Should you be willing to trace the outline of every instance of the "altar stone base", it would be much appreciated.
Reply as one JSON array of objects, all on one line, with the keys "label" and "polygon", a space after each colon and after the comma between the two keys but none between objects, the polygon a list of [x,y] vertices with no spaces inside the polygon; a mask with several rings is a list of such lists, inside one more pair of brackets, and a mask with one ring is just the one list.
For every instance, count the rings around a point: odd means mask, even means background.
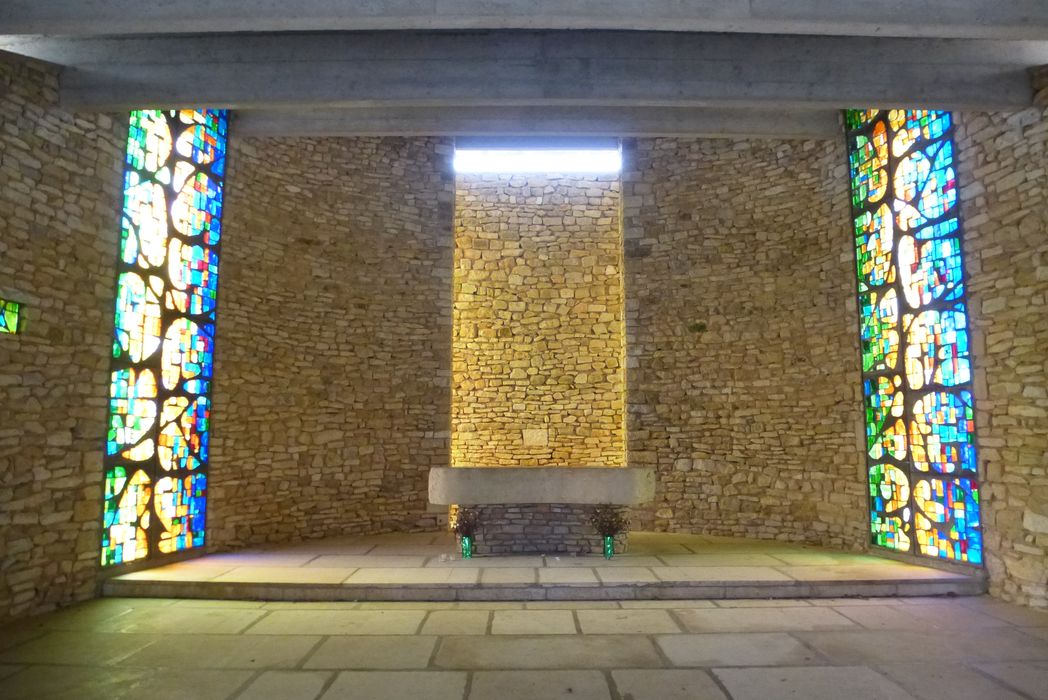
[{"label": "altar stone base", "polygon": [[[459,506],[475,510],[478,514],[479,527],[475,539],[474,552],[476,556],[491,555],[524,554],[602,555],[603,538],[595,532],[589,521],[594,506],[575,504],[487,504]],[[615,553],[625,552],[628,544],[628,534],[616,536]]]}]

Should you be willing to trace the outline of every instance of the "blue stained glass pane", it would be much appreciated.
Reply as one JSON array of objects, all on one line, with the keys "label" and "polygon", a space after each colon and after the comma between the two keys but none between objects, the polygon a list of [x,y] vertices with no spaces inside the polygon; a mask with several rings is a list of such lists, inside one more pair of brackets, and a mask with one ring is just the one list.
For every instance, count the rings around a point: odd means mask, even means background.
[{"label": "blue stained glass pane", "polygon": [[976,564],[983,562],[974,434],[970,345],[964,281],[963,235],[957,215],[957,188],[950,113],[918,110],[866,110],[847,113],[857,267],[871,507],[871,541],[879,546]]}]

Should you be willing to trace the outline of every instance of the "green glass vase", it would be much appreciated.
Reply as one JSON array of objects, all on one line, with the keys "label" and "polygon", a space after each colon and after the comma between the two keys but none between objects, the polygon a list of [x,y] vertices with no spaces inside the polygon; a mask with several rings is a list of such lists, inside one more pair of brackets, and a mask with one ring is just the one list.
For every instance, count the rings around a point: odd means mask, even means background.
[{"label": "green glass vase", "polygon": [[614,554],[614,536],[606,535],[603,538],[603,555],[605,559],[611,559]]},{"label": "green glass vase", "polygon": [[462,536],[460,540],[462,559],[471,559],[473,555],[473,536]]}]

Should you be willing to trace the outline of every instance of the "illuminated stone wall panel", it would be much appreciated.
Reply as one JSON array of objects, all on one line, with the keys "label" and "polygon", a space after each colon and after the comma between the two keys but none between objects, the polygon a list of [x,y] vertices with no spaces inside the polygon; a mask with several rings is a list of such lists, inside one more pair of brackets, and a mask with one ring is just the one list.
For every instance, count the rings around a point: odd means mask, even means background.
[{"label": "illuminated stone wall panel", "polygon": [[205,538],[211,380],[213,376],[215,318],[228,119],[225,111],[144,110],[131,113],[126,155],[124,200],[118,268],[108,435],[106,445],[102,550],[102,565],[120,564],[203,546]]},{"label": "illuminated stone wall panel", "polygon": [[620,187],[618,175],[594,176],[459,174],[456,185],[453,366],[452,383],[452,464],[460,466],[621,466],[625,465],[623,292],[621,235],[619,223]]},{"label": "illuminated stone wall panel", "polygon": [[971,340],[965,296],[965,280],[953,141],[953,118],[950,113],[914,110],[848,111],[847,120],[858,284],[872,543],[893,550],[976,564],[983,562],[974,424]]}]

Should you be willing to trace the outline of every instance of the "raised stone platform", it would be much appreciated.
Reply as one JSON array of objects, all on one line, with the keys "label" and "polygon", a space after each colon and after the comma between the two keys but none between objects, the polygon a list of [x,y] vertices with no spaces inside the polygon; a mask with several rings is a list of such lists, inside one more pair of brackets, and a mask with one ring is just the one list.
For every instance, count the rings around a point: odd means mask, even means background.
[{"label": "raised stone platform", "polygon": [[965,575],[873,556],[765,541],[640,532],[632,534],[629,552],[607,561],[598,556],[531,556],[459,558],[451,533],[429,533],[337,538],[273,548],[207,555],[195,559],[110,578],[102,589],[106,596],[201,598],[288,601],[431,601],[646,600],[760,598],[812,598],[975,595],[985,592],[985,580],[980,570]]}]

